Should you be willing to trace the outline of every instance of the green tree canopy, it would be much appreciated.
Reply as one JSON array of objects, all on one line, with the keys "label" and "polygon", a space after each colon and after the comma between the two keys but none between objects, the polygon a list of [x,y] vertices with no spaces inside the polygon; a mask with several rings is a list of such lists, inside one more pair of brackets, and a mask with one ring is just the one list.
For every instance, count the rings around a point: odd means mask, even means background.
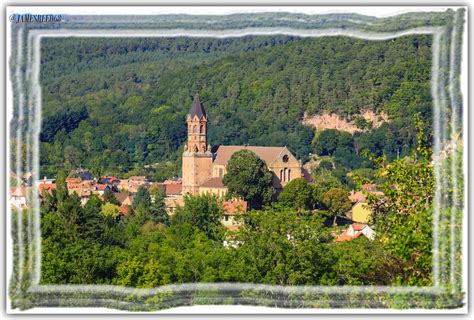
[{"label": "green tree canopy", "polygon": [[221,223],[221,219],[224,213],[223,209],[222,202],[217,196],[210,194],[205,194],[201,195],[184,195],[184,207],[178,207],[175,215],[172,220],[174,224],[187,223],[197,227],[205,233],[210,239],[217,240],[221,240],[223,235],[224,228]]},{"label": "green tree canopy", "polygon": [[334,217],[334,223],[335,225],[337,216],[341,216],[345,214],[351,207],[351,202],[348,198],[349,194],[346,189],[340,188],[331,188],[323,194],[321,200],[323,204],[326,208]]},{"label": "green tree canopy", "polygon": [[228,187],[228,196],[233,197],[241,198],[247,201],[252,208],[261,208],[262,205],[270,202],[274,191],[271,183],[272,181],[272,175],[264,161],[251,151],[247,150],[241,150],[232,155],[227,164],[227,172],[223,179],[223,183]]},{"label": "green tree canopy", "polygon": [[284,187],[282,191],[278,196],[278,202],[283,205],[287,207],[295,209],[299,212],[302,210],[309,210],[313,208],[314,204],[313,193],[314,193],[313,188],[304,178],[298,178],[291,181]]},{"label": "green tree canopy", "polygon": [[132,207],[133,209],[137,209],[138,207],[142,206],[146,208],[150,207],[151,203],[151,198],[150,194],[148,190],[145,186],[141,185],[142,186],[139,186],[137,191],[133,199]]}]

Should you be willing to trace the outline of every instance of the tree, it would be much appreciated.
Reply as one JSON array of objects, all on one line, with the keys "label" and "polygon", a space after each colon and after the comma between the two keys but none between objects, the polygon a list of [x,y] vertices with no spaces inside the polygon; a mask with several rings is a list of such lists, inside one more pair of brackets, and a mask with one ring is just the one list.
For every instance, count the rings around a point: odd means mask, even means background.
[{"label": "tree", "polygon": [[240,243],[237,249],[237,256],[229,266],[239,278],[232,280],[239,281],[285,285],[317,284],[330,267],[331,262],[327,254],[327,245],[332,239],[329,229],[324,226],[322,217],[312,214],[299,214],[294,210],[277,204],[270,208],[262,210],[252,210],[244,216],[245,223],[236,238]]},{"label": "tree", "polygon": [[140,206],[141,206],[147,209],[150,207],[151,203],[151,198],[150,194],[148,190],[145,186],[141,185],[138,189],[133,199],[132,208],[136,209]]},{"label": "tree", "polygon": [[184,207],[178,207],[175,215],[173,219],[174,224],[187,223],[197,227],[205,233],[210,239],[217,240],[221,240],[223,235],[224,226],[220,223],[224,212],[221,200],[216,196],[211,194],[195,195],[184,195]]},{"label": "tree", "polygon": [[118,206],[111,203],[105,202],[101,207],[102,214],[105,216],[108,216],[113,218],[117,218],[119,215],[119,208]]},{"label": "tree", "polygon": [[348,197],[349,195],[345,189],[341,188],[332,188],[324,193],[323,194],[321,200],[324,205],[327,209],[332,215],[334,217],[333,224],[336,225],[336,221],[337,217],[346,213],[351,207],[351,202]]},{"label": "tree", "polygon": [[227,164],[227,172],[223,179],[223,183],[228,187],[228,196],[233,197],[241,198],[248,201],[250,207],[255,208],[261,208],[263,204],[269,203],[274,192],[272,185],[272,175],[268,169],[264,161],[261,159],[254,153],[248,150],[241,150],[232,155]]},{"label": "tree", "polygon": [[169,217],[166,210],[165,199],[166,195],[163,191],[157,188],[156,188],[152,190],[152,194],[154,201],[151,203],[150,208],[150,212],[152,216],[152,220],[156,223],[161,223],[167,225],[169,225]]},{"label": "tree", "polygon": [[432,208],[435,186],[434,174],[432,162],[431,138],[425,128],[420,116],[416,114],[415,121],[417,132],[417,147],[410,156],[396,160],[388,165],[384,157],[373,160],[379,169],[376,176],[384,178],[384,183],[380,186],[384,194],[384,199],[368,194],[368,202],[373,211],[373,222],[376,227],[377,237],[384,245],[388,253],[400,258],[404,264],[404,275],[397,279],[397,283],[413,285],[431,285],[432,253]]},{"label": "tree", "polygon": [[313,187],[303,178],[298,178],[291,181],[284,187],[282,191],[278,196],[278,202],[287,207],[292,208],[300,212],[303,210],[308,210],[312,209],[314,205],[313,196]]},{"label": "tree", "polygon": [[315,145],[315,151],[318,155],[323,156],[329,156],[333,154],[337,147],[338,143],[338,131],[334,129],[328,129],[320,132]]},{"label": "tree", "polygon": [[343,188],[343,186],[339,179],[332,175],[331,172],[323,169],[318,172],[314,172],[312,175],[314,183],[312,184],[313,188],[313,197],[316,207],[321,208],[325,207],[322,201],[323,194],[332,188]]}]

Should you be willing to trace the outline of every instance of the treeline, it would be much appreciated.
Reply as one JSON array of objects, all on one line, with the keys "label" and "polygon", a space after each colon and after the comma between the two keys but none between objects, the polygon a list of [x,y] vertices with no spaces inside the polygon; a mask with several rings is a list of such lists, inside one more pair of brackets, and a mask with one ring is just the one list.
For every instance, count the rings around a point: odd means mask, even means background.
[{"label": "treeline", "polygon": [[[323,111],[334,112],[350,120],[356,120],[361,110],[385,111],[390,116],[390,124],[359,134],[367,149],[380,153],[385,138],[394,140],[383,150],[391,159],[408,154],[413,147],[414,126],[411,120],[414,113],[420,112],[427,123],[431,121],[431,98],[429,88],[431,56],[431,37],[426,35],[403,37],[387,41],[371,41],[341,37],[310,38],[270,37],[257,36],[228,39],[201,38],[153,39],[83,39],[79,41],[47,39],[42,76],[45,123],[51,122],[54,113],[87,109],[88,118],[81,121],[74,131],[57,134],[53,141],[41,144],[41,162],[44,174],[51,175],[59,169],[71,169],[64,164],[78,162],[87,167],[122,175],[139,170],[146,164],[172,162],[177,163],[186,133],[184,120],[195,93],[199,93],[209,115],[209,136],[211,144],[241,144],[287,146],[305,162],[310,152],[315,153],[315,130],[300,123],[304,114],[316,114]],[[350,154],[340,162],[353,163],[350,167],[359,168],[366,166],[362,160],[353,161]],[[160,175],[171,176],[180,173],[173,170]],[[358,155],[354,145],[348,152]],[[67,154],[75,156],[77,160],[67,159]],[[68,66],[65,61],[77,61]],[[148,172],[152,178],[157,172]]]}]

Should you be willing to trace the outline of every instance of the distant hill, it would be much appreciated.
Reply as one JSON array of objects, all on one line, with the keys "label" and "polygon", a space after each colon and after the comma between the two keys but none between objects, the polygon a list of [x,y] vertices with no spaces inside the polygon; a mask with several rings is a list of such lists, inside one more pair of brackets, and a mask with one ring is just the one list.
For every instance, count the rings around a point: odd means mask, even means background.
[{"label": "distant hill", "polygon": [[[386,153],[392,158],[408,152],[414,145],[413,115],[419,111],[427,122],[431,121],[430,71],[431,67],[431,36],[417,35],[386,41],[371,41],[341,37],[305,38],[278,36],[254,36],[224,39],[206,38],[151,39],[141,38],[113,39],[97,38],[43,39],[41,81],[43,88],[43,128],[50,128],[46,135],[42,131],[41,162],[44,174],[53,173],[59,168],[74,168],[78,163],[84,167],[102,167],[109,171],[123,173],[147,164],[168,160],[179,162],[180,149],[185,139],[184,119],[196,91],[200,94],[210,118],[210,140],[212,144],[286,145],[300,158],[305,159],[310,152],[314,152],[315,128],[303,125],[303,115],[333,113],[348,121],[357,120],[362,111],[371,111],[375,114],[386,113],[391,121],[376,128],[355,133],[347,147],[352,157],[359,157],[358,152],[361,146],[379,154]],[[360,160],[354,161],[354,167],[366,165]]]}]

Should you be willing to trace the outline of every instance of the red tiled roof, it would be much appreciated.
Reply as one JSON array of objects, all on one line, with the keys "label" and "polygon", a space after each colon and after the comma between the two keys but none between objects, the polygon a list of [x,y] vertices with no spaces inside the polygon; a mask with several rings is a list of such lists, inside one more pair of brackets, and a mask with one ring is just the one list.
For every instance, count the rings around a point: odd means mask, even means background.
[{"label": "red tiled roof", "polygon": [[182,178],[176,178],[172,179],[168,179],[162,182],[162,184],[182,184]]},{"label": "red tiled roof", "polygon": [[[336,242],[350,241],[355,239],[364,234],[360,231],[367,226],[366,224],[358,223],[354,223],[346,229],[336,240]],[[351,227],[354,231],[354,233],[355,234],[351,235],[348,234]]]},{"label": "red tiled roof", "polygon": [[20,186],[18,187],[14,187],[10,188],[10,194],[11,196],[22,197],[26,197],[27,195],[27,189],[24,187]]},{"label": "red tiled roof", "polygon": [[67,184],[77,184],[81,182],[81,179],[80,178],[70,177],[71,178],[66,178],[65,180]]},{"label": "red tiled roof", "polygon": [[219,165],[226,165],[229,160],[234,153],[241,150],[248,150],[253,152],[260,158],[265,161],[267,165],[272,164],[278,157],[285,148],[286,147],[274,147],[252,146],[219,146],[216,152],[217,154],[215,159],[214,164]]},{"label": "red tiled roof", "polygon": [[129,206],[125,205],[123,205],[119,207],[119,213],[123,215],[127,215],[128,213]]},{"label": "red tiled roof", "polygon": [[129,197],[129,193],[114,193],[114,195],[117,199],[118,201],[122,203],[122,202],[126,200],[127,197]]},{"label": "red tiled roof", "polygon": [[71,194],[75,193],[80,197],[87,197],[91,196],[92,192],[90,189],[76,188],[71,188],[69,189],[68,190],[69,194]]},{"label": "red tiled roof", "polygon": [[180,184],[165,184],[165,191],[166,195],[173,195],[181,193],[182,189],[182,185]]},{"label": "red tiled roof", "polygon": [[211,178],[205,181],[200,187],[207,188],[225,188],[221,178],[215,177],[216,178]]},{"label": "red tiled roof", "polygon": [[54,183],[40,183],[38,186],[38,190],[40,194],[45,190],[49,192],[50,193],[52,193],[52,190],[56,189],[56,184]]},{"label": "red tiled roof", "polygon": [[105,190],[108,186],[109,185],[101,184],[97,184],[95,185],[96,189],[101,190]]},{"label": "red tiled roof", "polygon": [[248,207],[247,201],[241,200],[229,200],[223,202],[224,212],[228,215],[233,215],[246,212]]},{"label": "red tiled roof", "polygon": [[362,233],[360,232],[355,232],[355,234],[353,236],[347,235],[347,229],[343,234],[336,239],[336,242],[350,241],[355,239],[362,235]]}]

